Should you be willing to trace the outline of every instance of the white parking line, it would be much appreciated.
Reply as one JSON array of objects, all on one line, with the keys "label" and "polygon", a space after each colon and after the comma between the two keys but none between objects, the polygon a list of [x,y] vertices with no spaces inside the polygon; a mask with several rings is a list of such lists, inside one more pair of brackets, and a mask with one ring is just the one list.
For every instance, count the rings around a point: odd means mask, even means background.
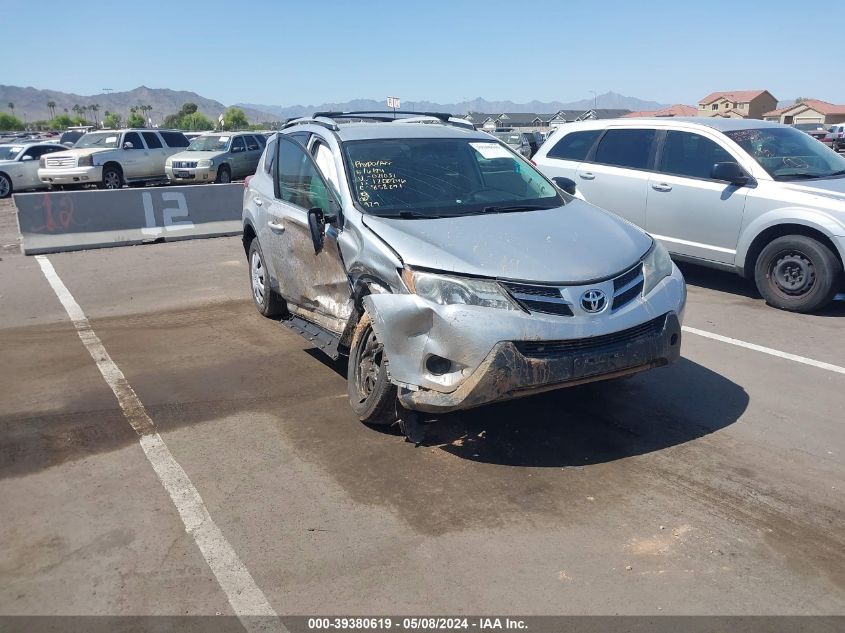
[{"label": "white parking line", "polygon": [[829,371],[841,374],[845,374],[845,367],[839,366],[832,364],[785,352],[717,334],[687,326],[682,326],[682,330],[689,333],[760,352]]},{"label": "white parking line", "polygon": [[[287,631],[267,599],[209,514],[200,495],[185,472],[172,455],[138,397],[120,369],[108,354],[82,310],[45,256],[35,256],[43,273],[69,316],[82,342],[95,362],[106,382],[112,390],[127,420],[140,437],[140,444],[149,462],[175,505],[187,532],[191,534],[222,589],[226,594],[234,612],[248,631]],[[258,618],[248,616],[271,616]]]}]

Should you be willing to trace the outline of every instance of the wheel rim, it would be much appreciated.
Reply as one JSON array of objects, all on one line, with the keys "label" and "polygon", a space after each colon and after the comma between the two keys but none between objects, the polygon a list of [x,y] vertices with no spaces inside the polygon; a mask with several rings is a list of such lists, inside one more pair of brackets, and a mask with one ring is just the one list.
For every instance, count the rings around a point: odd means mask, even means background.
[{"label": "wheel rim", "polygon": [[378,340],[372,328],[368,326],[360,347],[361,351],[359,355],[356,370],[356,386],[360,402],[366,401],[374,391],[383,362],[383,346]]},{"label": "wheel rim", "polygon": [[803,253],[796,251],[788,251],[775,257],[770,268],[769,275],[774,282],[775,287],[783,294],[794,297],[806,294],[813,286],[815,282],[815,268],[811,260]]},{"label": "wheel rim", "polygon": [[119,176],[116,172],[112,171],[107,171],[104,177],[104,184],[105,188],[110,189],[116,189],[120,188],[120,180]]},{"label": "wheel rim", "polygon": [[264,288],[265,280],[264,269],[258,252],[257,251],[252,254],[250,262],[250,268],[253,294],[256,304],[263,305],[264,301]]},{"label": "wheel rim", "polygon": [[220,182],[223,183],[228,183],[231,181],[231,177],[228,171],[226,170],[222,170],[220,178]]},{"label": "wheel rim", "polygon": [[11,188],[11,184],[8,179],[3,175],[0,179],[0,198],[4,198],[8,196],[10,192]]}]

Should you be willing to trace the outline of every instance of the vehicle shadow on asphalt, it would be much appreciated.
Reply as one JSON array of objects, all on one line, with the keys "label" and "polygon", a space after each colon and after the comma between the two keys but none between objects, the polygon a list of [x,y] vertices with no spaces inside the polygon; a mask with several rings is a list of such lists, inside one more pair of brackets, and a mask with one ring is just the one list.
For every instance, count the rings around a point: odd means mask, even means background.
[{"label": "vehicle shadow on asphalt", "polygon": [[425,443],[467,460],[494,464],[529,467],[555,467],[580,466],[608,462],[657,451],[694,440],[729,426],[738,420],[748,406],[749,398],[744,389],[723,376],[687,359],[682,359],[674,365],[634,376],[626,380],[594,383],[479,408],[442,417],[428,428]]},{"label": "vehicle shadow on asphalt", "polygon": [[[775,310],[764,303],[754,284],[753,280],[745,279],[735,274],[729,272],[718,270],[683,262],[676,262],[686,281],[689,285],[752,299],[758,302],[761,307]],[[835,317],[845,317],[845,300],[837,300],[822,309],[812,313],[812,316]],[[845,294],[845,284],[842,284],[841,292]]]}]

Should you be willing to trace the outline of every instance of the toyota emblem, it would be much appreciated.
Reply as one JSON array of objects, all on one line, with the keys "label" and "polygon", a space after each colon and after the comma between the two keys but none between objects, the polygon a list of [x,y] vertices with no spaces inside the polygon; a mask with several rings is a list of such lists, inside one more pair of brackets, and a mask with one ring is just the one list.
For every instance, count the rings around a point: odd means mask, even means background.
[{"label": "toyota emblem", "polygon": [[603,291],[596,289],[591,289],[583,293],[580,300],[581,306],[587,313],[598,313],[605,309],[607,302],[606,296]]}]

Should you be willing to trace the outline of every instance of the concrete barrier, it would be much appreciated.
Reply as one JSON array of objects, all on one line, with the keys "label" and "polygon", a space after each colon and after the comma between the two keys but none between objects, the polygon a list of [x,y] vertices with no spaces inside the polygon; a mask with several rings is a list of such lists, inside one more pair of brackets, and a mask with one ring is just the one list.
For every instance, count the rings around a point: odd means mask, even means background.
[{"label": "concrete barrier", "polygon": [[171,241],[175,240],[239,234],[242,229],[242,202],[244,189],[241,184],[221,184],[109,190],[96,190],[14,194],[23,254],[35,254],[144,243],[160,240]]}]

